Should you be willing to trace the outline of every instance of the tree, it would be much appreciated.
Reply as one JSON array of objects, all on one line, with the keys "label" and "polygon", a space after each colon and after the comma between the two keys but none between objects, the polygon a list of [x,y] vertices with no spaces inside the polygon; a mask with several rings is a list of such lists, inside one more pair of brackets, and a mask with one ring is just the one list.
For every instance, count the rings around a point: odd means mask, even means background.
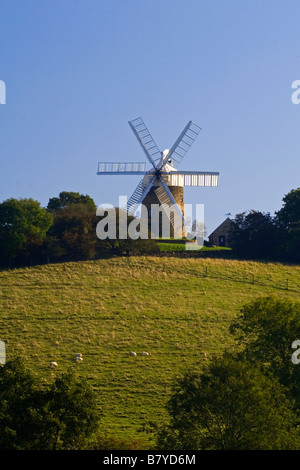
[{"label": "tree", "polygon": [[60,376],[49,386],[42,384],[37,378],[26,366],[25,362],[19,358],[14,358],[0,368],[0,450],[46,450],[80,448],[84,445],[86,438],[98,428],[98,415],[94,393],[91,387],[84,381],[78,378],[72,371]]},{"label": "tree", "polygon": [[294,341],[300,339],[300,302],[296,302],[286,298],[278,298],[274,296],[267,296],[255,300],[245,305],[241,310],[241,314],[232,324],[230,328],[231,333],[235,335],[237,341],[243,345],[243,356],[250,361],[255,361],[265,365],[265,371],[270,371],[274,375],[287,387],[296,401],[296,408],[300,409],[300,365],[298,368],[292,361],[292,345]]},{"label": "tree", "polygon": [[63,208],[57,209],[53,216],[53,226],[48,234],[45,251],[49,257],[62,257],[67,260],[81,260],[92,259],[96,254],[96,246],[97,242],[96,231],[96,215],[95,211],[90,204],[80,203],[71,203]]},{"label": "tree", "polygon": [[276,219],[279,229],[280,251],[288,255],[291,260],[300,260],[300,188],[291,190],[288,194],[283,197],[283,206],[276,214]]},{"label": "tree", "polygon": [[276,216],[280,224],[287,229],[299,228],[300,220],[300,188],[291,190],[288,194],[283,197],[283,206],[280,210],[276,212]]},{"label": "tree", "polygon": [[50,199],[48,203],[47,208],[51,213],[55,213],[57,210],[64,209],[70,205],[77,204],[83,204],[87,206],[95,212],[96,210],[96,206],[94,200],[88,195],[84,195],[77,192],[70,192],[64,191],[59,193],[59,197],[54,197]]},{"label": "tree", "polygon": [[48,419],[50,418],[52,431],[51,446],[53,450],[60,449],[77,449],[81,447],[86,438],[97,430],[99,419],[96,401],[94,393],[91,387],[83,380],[79,380],[73,372],[69,372],[57,378],[46,394],[47,411]]},{"label": "tree", "polygon": [[86,260],[94,258],[97,252],[96,247],[97,241],[95,229],[96,225],[96,206],[94,200],[88,195],[84,195],[77,192],[71,192],[63,191],[56,197],[50,198],[46,209],[53,215],[53,226],[49,232],[43,247],[44,253],[49,263],[49,259],[60,260]]},{"label": "tree", "polygon": [[36,377],[27,369],[23,360],[15,358],[0,368],[0,450],[26,450],[32,448],[36,442],[36,434],[35,430],[43,423],[43,415],[41,403],[38,393],[39,389]]},{"label": "tree", "polygon": [[170,423],[167,427],[163,427],[158,431],[157,444],[160,449],[207,450],[252,450],[299,449],[300,444],[299,435],[296,430],[297,418],[292,408],[292,402],[286,398],[285,391],[282,385],[275,379],[263,374],[259,367],[244,361],[238,360],[232,356],[226,354],[220,358],[215,358],[202,374],[188,373],[176,381],[172,394],[167,406],[170,416]]},{"label": "tree", "polygon": [[275,245],[276,235],[276,225],[274,220],[269,213],[264,213],[252,210],[251,211],[238,214],[234,217],[233,231],[231,235],[231,242],[234,252],[240,256],[259,258],[273,257],[277,254]]},{"label": "tree", "polygon": [[53,222],[53,216],[44,208],[42,208],[39,202],[32,199],[16,199],[12,198],[5,201],[0,204],[0,251],[4,257],[11,258],[15,258],[19,255],[29,256],[36,246],[40,246],[45,238],[47,233]]}]

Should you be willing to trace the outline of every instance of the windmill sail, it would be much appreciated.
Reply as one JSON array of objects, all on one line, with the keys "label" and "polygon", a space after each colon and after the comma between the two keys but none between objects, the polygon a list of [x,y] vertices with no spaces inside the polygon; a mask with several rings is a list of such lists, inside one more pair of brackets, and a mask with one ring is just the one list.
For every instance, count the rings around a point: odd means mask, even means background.
[{"label": "windmill sail", "polygon": [[107,175],[111,174],[112,175],[118,174],[137,175],[144,175],[147,173],[146,168],[146,162],[98,162],[98,170],[97,174],[100,175],[104,174]]},{"label": "windmill sail", "polygon": [[191,121],[189,122],[180,135],[172,147],[169,152],[165,157],[162,162],[160,168],[162,168],[169,158],[177,163],[177,165],[180,163],[194,141],[200,132],[201,128]]},{"label": "windmill sail", "polygon": [[150,190],[152,186],[155,179],[154,175],[150,180],[148,184],[145,185],[144,179],[142,179],[129,199],[127,204],[127,208],[126,208],[129,213],[134,213],[137,207],[143,200],[146,196]]},{"label": "windmill sail", "polygon": [[184,186],[213,187],[217,187],[219,183],[219,172],[208,172],[186,171],[171,171],[166,173],[162,172],[161,175],[166,175],[168,184],[171,186]]},{"label": "windmill sail", "polygon": [[146,126],[141,117],[132,120],[134,121],[129,121],[129,124],[147,157],[151,164],[156,168],[156,164],[161,158],[161,153]]}]

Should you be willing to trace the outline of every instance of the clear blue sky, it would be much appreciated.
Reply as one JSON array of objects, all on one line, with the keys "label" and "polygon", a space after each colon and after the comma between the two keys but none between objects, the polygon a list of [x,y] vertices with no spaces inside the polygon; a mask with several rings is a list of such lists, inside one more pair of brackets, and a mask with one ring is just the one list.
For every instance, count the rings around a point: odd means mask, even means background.
[{"label": "clear blue sky", "polygon": [[205,205],[205,222],[209,233],[226,218],[225,213],[235,214],[250,209],[273,213],[282,206],[282,197],[292,189],[299,187],[300,161],[300,106],[291,103],[292,81],[300,79],[300,4],[299,0],[25,0],[0,0],[0,79],[6,82],[6,105],[0,105],[0,155],[1,161],[0,184],[0,201],[13,197],[32,197],[46,206],[49,199],[64,191],[74,191],[91,195],[97,204],[108,203],[117,204],[119,195],[130,196],[139,181],[139,176],[96,176],[98,161],[145,161],[144,155],[127,122],[141,115],[161,150],[171,146],[189,120],[193,120],[203,129],[180,165],[183,170],[220,171],[220,184],[218,188],[185,188],[186,203]]}]

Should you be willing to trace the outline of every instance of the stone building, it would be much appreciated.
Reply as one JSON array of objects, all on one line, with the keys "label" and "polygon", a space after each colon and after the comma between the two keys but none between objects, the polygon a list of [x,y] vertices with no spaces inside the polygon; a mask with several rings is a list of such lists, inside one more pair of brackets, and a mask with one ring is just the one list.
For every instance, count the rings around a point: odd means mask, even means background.
[{"label": "stone building", "polygon": [[233,229],[234,223],[229,217],[219,225],[209,236],[209,241],[210,245],[220,246],[225,247],[231,247],[231,234]]}]

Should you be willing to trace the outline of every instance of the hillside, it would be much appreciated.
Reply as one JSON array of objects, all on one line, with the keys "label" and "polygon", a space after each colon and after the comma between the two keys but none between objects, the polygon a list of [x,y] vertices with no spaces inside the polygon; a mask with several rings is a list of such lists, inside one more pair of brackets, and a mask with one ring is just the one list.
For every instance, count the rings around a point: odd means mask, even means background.
[{"label": "hillside", "polygon": [[[150,419],[160,421],[166,418],[164,407],[174,375],[179,374],[190,368],[199,370],[212,354],[222,352],[225,347],[232,347],[233,341],[228,332],[229,324],[244,303],[263,295],[273,294],[300,300],[300,267],[277,264],[214,259],[181,259],[169,257],[129,257],[95,261],[47,265],[0,272],[1,302],[0,339],[6,342],[7,359],[18,353],[27,357],[31,368],[46,380],[72,366],[79,368],[80,375],[87,378],[97,392],[99,406],[102,410],[102,433],[126,438],[130,436],[137,438],[146,436],[134,432]],[[73,364],[76,352],[83,353],[83,363]],[[57,369],[51,369],[48,363],[53,360],[58,363]],[[129,356],[130,351],[136,351],[136,357]],[[140,355],[146,350],[150,356]]]}]

